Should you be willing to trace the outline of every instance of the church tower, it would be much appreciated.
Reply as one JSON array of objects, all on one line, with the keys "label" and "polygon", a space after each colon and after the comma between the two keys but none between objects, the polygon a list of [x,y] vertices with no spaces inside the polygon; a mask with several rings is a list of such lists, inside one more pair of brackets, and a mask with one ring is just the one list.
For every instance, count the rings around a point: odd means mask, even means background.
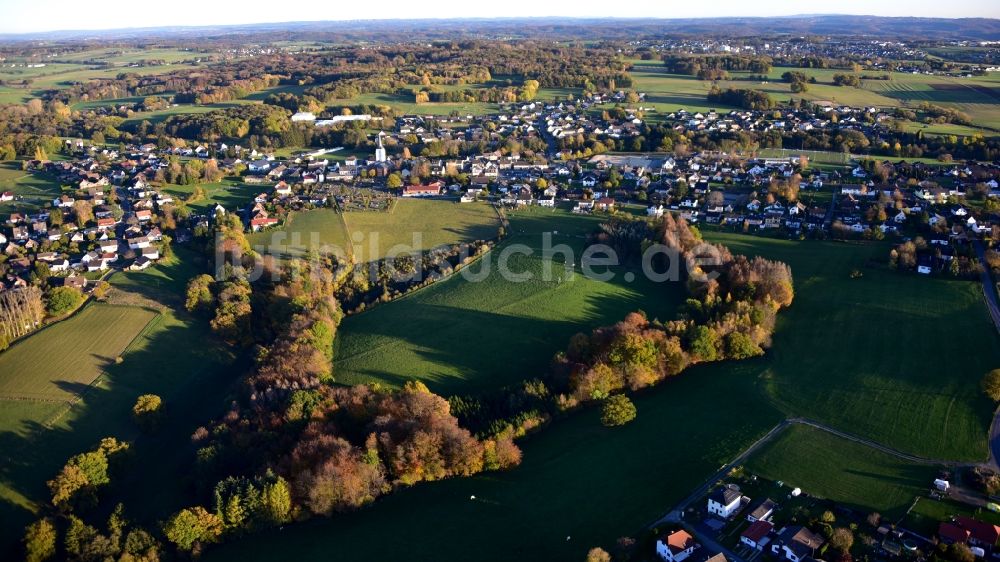
[{"label": "church tower", "polygon": [[375,153],[375,161],[379,163],[383,163],[387,161],[387,157],[386,150],[383,145],[382,139],[383,133],[379,132],[377,139],[377,147]]}]

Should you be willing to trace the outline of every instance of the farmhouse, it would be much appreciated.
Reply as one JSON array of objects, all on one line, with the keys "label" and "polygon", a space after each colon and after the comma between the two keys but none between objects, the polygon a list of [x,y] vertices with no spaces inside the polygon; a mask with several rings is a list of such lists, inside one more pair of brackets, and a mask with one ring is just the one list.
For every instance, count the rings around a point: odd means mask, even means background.
[{"label": "farmhouse", "polygon": [[656,547],[656,552],[662,560],[669,562],[681,562],[686,559],[700,546],[688,532],[684,530],[678,530],[657,540]]}]

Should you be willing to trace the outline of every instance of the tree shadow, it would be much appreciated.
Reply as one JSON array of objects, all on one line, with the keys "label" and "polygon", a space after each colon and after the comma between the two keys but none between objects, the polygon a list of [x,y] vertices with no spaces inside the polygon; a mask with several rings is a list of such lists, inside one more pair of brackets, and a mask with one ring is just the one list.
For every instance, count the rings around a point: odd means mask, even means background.
[{"label": "tree shadow", "polygon": [[[45,482],[54,477],[70,456],[94,449],[101,438],[111,436],[133,442],[131,457],[125,468],[101,494],[103,501],[97,512],[104,513],[114,502],[124,501],[128,515],[143,524],[155,524],[157,518],[195,500],[184,474],[188,471],[193,453],[190,437],[196,428],[221,414],[234,382],[240,380],[249,363],[215,342],[205,322],[190,319],[183,310],[168,307],[162,321],[124,354],[122,362],[105,361],[103,377],[91,385],[59,380],[58,387],[79,397],[59,409],[50,404],[2,401],[4,428],[0,432],[0,485],[14,491],[0,495],[0,558],[14,557],[24,526],[36,517],[31,509],[47,505],[49,495]],[[149,392],[162,396],[167,414],[160,429],[153,435],[141,435],[132,420],[131,408],[138,396]],[[126,287],[151,297],[162,297],[165,291],[182,286],[169,276],[180,273],[172,269],[156,283],[152,277],[134,279]],[[175,294],[174,303],[183,298]]]}]

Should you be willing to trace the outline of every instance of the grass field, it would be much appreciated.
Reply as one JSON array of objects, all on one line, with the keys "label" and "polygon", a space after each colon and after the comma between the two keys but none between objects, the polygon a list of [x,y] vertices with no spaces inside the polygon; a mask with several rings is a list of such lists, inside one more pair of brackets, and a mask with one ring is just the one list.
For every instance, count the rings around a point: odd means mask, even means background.
[{"label": "grass field", "polygon": [[24,208],[31,210],[39,208],[60,194],[61,189],[58,183],[39,174],[31,173],[21,170],[19,161],[0,162],[0,192],[12,191],[17,198],[13,201],[0,203],[0,211],[11,211]]},{"label": "grass field", "polygon": [[388,213],[366,212],[348,212],[344,214],[350,239],[355,242],[355,256],[358,261],[368,261],[381,257],[396,245],[408,246],[423,250],[467,241],[493,239],[498,235],[499,220],[493,207],[487,202],[460,203],[454,200],[435,200],[399,198]]},{"label": "grass field", "polygon": [[[864,80],[860,88],[834,86],[833,75],[844,70],[774,67],[765,82],[740,80],[750,73],[733,72],[733,80],[719,82],[720,87],[746,88],[767,92],[775,101],[784,102],[793,98],[844,104],[859,107],[871,106],[882,107],[917,106],[922,102],[949,107],[968,113],[979,127],[1000,130],[1000,89],[997,84],[997,72],[983,77],[963,78],[891,73],[891,80]],[[661,62],[632,60],[634,67],[632,73],[636,90],[647,93],[645,107],[654,107],[660,114],[683,108],[692,111],[705,111],[712,108],[724,109],[708,102],[706,96],[712,85],[711,81],[702,81],[692,76],[669,74]],[[780,76],[790,69],[816,78],[817,83],[808,85],[808,92],[793,94]],[[924,132],[932,134],[969,134],[981,129],[977,128],[934,125]],[[912,128],[922,125],[908,124]]]},{"label": "grass field", "polygon": [[349,247],[349,238],[341,214],[329,208],[318,208],[310,210],[291,213],[285,224],[280,228],[251,234],[249,238],[252,246],[260,252],[278,256],[293,257],[300,257],[308,250],[320,250],[332,252],[341,256],[346,255],[346,251]]},{"label": "grass field", "polygon": [[[358,512],[313,521],[246,538],[206,553],[206,561],[257,558],[309,559],[324,556],[335,548],[339,558],[384,560],[404,557],[420,560],[468,560],[495,561],[518,559],[580,561],[591,547],[600,545],[611,552],[618,537],[633,535],[663,515],[709,475],[779,421],[777,413],[757,399],[753,362],[701,366],[633,398],[639,414],[633,423],[613,430],[600,426],[598,409],[581,410],[521,442],[525,458],[521,466],[509,472],[492,473],[419,485],[399,491]],[[739,396],[725,416],[704,405],[717,403],[721,396]]]},{"label": "grass field", "polygon": [[80,394],[115,360],[157,315],[154,311],[136,307],[118,306],[92,303],[69,319],[55,324],[13,346],[0,354],[0,399],[68,400]]},{"label": "grass field", "polygon": [[[872,439],[895,448],[931,458],[977,461],[987,458],[986,437],[994,408],[979,390],[980,377],[1000,363],[1000,345],[985,311],[979,283],[894,273],[883,267],[865,267],[869,259],[885,264],[889,244],[853,245],[830,242],[804,243],[705,231],[707,239],[727,245],[733,252],[779,259],[791,265],[797,291],[793,307],[782,313],[764,374],[771,398],[787,413],[813,418],[843,430]],[[863,279],[849,279],[852,269],[862,270]]]},{"label": "grass field", "polygon": [[390,212],[347,212],[342,214],[330,209],[316,209],[294,213],[282,228],[253,234],[250,238],[253,245],[263,248],[274,245],[275,249],[272,253],[295,256],[302,255],[306,249],[326,247],[342,255],[350,249],[357,263],[379,259],[396,246],[401,245],[418,250],[426,250],[439,246],[497,237],[499,223],[496,213],[488,203],[480,202],[461,204],[452,200],[398,199]]},{"label": "grass field", "polygon": [[[190,318],[182,311],[183,291],[188,279],[202,270],[195,255],[178,248],[179,258],[141,272],[115,274],[110,281],[117,291],[112,297],[115,302],[143,304],[153,303],[164,311],[130,346],[121,364],[107,364],[98,383],[88,388],[81,399],[68,408],[65,402],[0,401],[0,522],[0,559],[15,559],[13,547],[38,506],[48,500],[45,484],[71,455],[91,449],[105,435],[134,440],[136,470],[112,492],[125,503],[129,512],[146,524],[155,525],[157,518],[192,501],[187,479],[181,476],[188,467],[191,453],[190,435],[199,425],[222,412],[229,386],[245,369],[228,349],[214,342],[206,322]],[[131,408],[138,395],[151,392],[161,395],[167,408],[166,424],[154,439],[140,436],[132,420]],[[65,339],[50,346],[45,361],[87,367],[96,360],[77,349],[69,350]],[[24,345],[41,347],[34,339],[43,337],[58,324],[24,341]],[[102,305],[96,308],[120,309],[125,306]],[[0,354],[1,364],[12,349]],[[0,378],[9,372],[0,365]]]},{"label": "grass field", "polygon": [[269,189],[269,187],[246,184],[236,179],[228,178],[218,182],[193,185],[184,185],[164,184],[163,191],[180,200],[186,200],[192,194],[196,187],[200,187],[204,192],[205,196],[198,200],[188,203],[188,207],[199,213],[211,213],[216,204],[220,204],[227,209],[232,210],[242,207],[253,200],[256,195]]},{"label": "grass field", "polygon": [[[616,279],[607,282],[590,279],[581,274],[579,259],[584,234],[594,231],[601,218],[573,215],[565,211],[536,208],[511,214],[511,237],[468,271],[476,274],[489,268],[486,278],[476,283],[458,275],[395,302],[345,320],[337,341],[334,374],[339,383],[377,381],[390,386],[401,386],[407,379],[422,379],[433,391],[446,393],[484,390],[543,375],[554,352],[565,348],[571,335],[620,320],[628,313],[642,308],[650,317],[671,318],[682,288],[652,283],[639,274],[631,284],[623,279],[624,269],[616,268]],[[553,274],[546,280],[544,276],[542,232],[556,232],[552,243],[572,246],[576,259],[573,275],[565,274],[565,256],[552,254]],[[532,249],[533,255],[511,255],[508,268],[515,273],[531,272],[532,279],[524,282],[509,281],[500,272],[500,257],[516,243]]]},{"label": "grass field", "polygon": [[862,513],[877,511],[891,520],[899,520],[918,495],[923,495],[930,486],[937,473],[936,467],[911,464],[860,444],[850,442],[815,428],[794,425],[787,428],[776,439],[749,459],[746,464],[747,470],[774,481],[782,481],[789,486],[801,488],[804,493],[831,500]]}]

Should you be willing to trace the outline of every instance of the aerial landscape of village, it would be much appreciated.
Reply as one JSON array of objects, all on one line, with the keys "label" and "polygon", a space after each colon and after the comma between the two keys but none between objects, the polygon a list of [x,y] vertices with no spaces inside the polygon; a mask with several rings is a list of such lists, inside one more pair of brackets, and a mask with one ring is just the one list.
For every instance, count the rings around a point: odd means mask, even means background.
[{"label": "aerial landscape of village", "polygon": [[162,561],[332,560],[682,562],[1000,562],[1000,7],[994,0],[955,0],[949,3],[841,0],[819,7],[779,0],[686,5],[639,0],[630,6],[512,0],[507,7],[452,3],[369,6],[243,3],[190,6],[0,1],[0,560]]}]

